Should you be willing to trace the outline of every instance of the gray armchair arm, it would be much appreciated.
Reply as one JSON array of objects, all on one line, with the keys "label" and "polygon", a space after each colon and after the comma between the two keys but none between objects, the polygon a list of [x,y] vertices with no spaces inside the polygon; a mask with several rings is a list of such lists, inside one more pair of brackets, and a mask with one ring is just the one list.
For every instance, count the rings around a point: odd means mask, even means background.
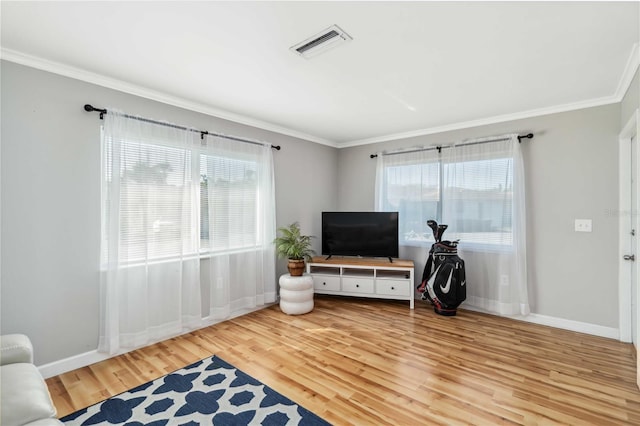
[{"label": "gray armchair arm", "polygon": [[18,334],[9,334],[0,336],[0,365],[3,365],[17,363],[33,363],[33,347],[31,342],[26,335]]}]

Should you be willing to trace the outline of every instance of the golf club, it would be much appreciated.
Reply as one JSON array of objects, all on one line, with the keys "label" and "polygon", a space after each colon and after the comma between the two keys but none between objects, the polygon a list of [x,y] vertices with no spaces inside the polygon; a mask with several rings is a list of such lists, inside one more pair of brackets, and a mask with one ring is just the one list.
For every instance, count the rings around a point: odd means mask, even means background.
[{"label": "golf club", "polygon": [[439,224],[437,228],[437,236],[436,241],[439,242],[442,240],[442,235],[443,237],[444,232],[448,227],[448,225],[443,224]]},{"label": "golf club", "polygon": [[428,220],[427,223],[428,226],[432,229],[434,237],[434,238],[437,242],[437,237],[436,237],[438,225],[436,221],[432,220]]}]

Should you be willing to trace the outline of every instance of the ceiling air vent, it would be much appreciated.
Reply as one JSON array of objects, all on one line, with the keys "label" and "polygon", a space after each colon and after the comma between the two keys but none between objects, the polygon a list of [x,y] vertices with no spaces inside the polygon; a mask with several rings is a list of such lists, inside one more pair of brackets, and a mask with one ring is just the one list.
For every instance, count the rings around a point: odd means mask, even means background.
[{"label": "ceiling air vent", "polygon": [[309,58],[345,42],[352,40],[350,36],[336,25],[333,25],[318,34],[303,41],[289,48],[294,52],[306,58]]}]

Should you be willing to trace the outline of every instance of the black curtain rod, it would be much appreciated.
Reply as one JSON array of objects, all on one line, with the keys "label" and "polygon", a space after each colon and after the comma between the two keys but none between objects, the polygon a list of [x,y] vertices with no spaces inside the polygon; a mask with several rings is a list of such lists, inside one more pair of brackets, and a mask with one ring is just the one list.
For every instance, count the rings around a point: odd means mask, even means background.
[{"label": "black curtain rod", "polygon": [[[149,123],[156,124],[188,131],[200,133],[202,140],[206,134],[227,139],[247,143],[259,145],[264,145],[264,143],[227,135],[185,127],[155,120],[124,114],[125,117]],[[88,112],[100,112],[100,119],[104,119],[104,114],[108,114],[106,109],[96,108],[89,104],[84,104],[84,110]],[[269,144],[273,149],[280,150],[280,146],[273,145]]]},{"label": "black curtain rod", "polygon": [[[392,155],[409,153],[426,151],[433,150],[438,150],[439,153],[443,149],[451,148],[453,146],[450,145],[446,146],[437,146],[421,148],[413,149],[414,150],[399,151],[387,153],[383,153],[382,155]],[[496,139],[487,140],[485,141],[473,142],[457,144],[457,146],[464,146],[480,144],[501,141],[510,139],[508,138],[498,138]],[[531,139],[535,136],[531,133],[517,136],[519,144],[523,139]],[[378,157],[378,154],[371,154],[370,157],[371,159]]]}]

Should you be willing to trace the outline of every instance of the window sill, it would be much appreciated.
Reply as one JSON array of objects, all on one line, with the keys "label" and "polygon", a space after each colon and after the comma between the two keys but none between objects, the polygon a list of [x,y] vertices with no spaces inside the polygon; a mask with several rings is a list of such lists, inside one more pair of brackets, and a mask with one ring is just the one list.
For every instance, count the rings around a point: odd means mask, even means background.
[{"label": "window sill", "polygon": [[[514,251],[513,245],[509,244],[495,244],[495,243],[460,241],[458,245],[459,251],[464,252],[464,251],[471,252],[486,252],[505,253],[509,253]],[[399,246],[416,247],[422,247],[428,250],[435,241],[433,240],[421,241],[401,242]]]},{"label": "window sill", "polygon": [[[164,264],[182,261],[186,261],[198,259],[202,260],[214,258],[222,256],[253,252],[262,250],[262,246],[254,246],[254,247],[231,250],[222,250],[210,252],[211,251],[201,251],[199,254],[191,253],[180,256],[170,256],[161,258],[157,258],[145,260],[134,260],[126,262],[122,262],[118,265],[122,268],[131,268],[135,267],[159,264]],[[106,264],[101,264],[101,270],[105,271],[108,269]]]}]

